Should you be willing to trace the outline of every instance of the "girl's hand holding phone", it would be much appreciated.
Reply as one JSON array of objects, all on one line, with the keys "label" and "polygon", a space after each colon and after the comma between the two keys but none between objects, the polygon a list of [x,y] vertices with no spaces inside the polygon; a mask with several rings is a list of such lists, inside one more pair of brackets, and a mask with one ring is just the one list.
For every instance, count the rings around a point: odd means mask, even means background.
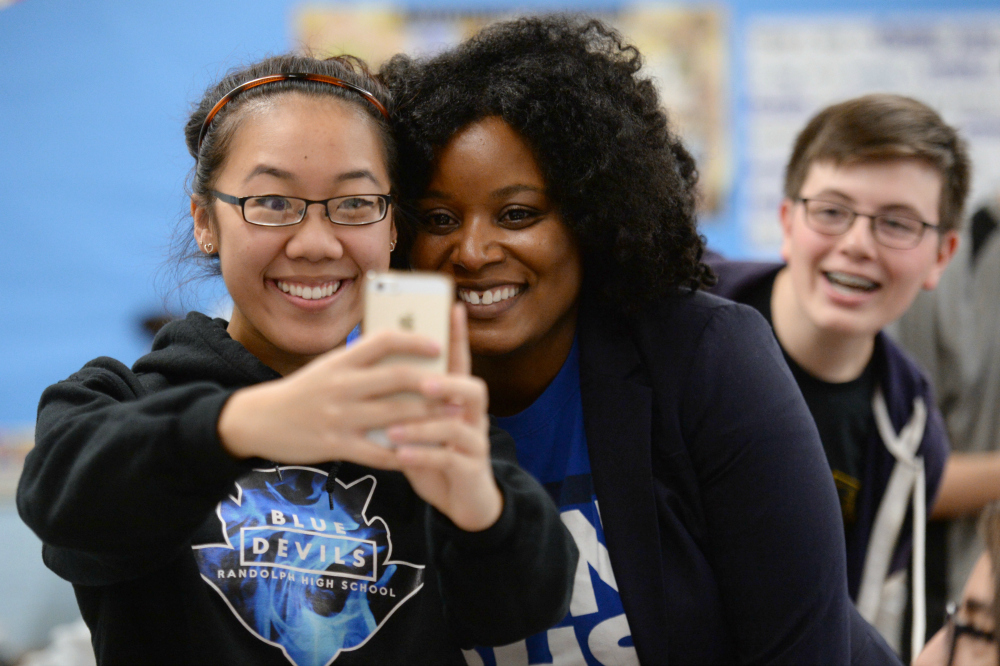
[{"label": "girl's hand holding phone", "polygon": [[467,531],[479,531],[493,526],[503,510],[503,498],[494,476],[490,456],[488,406],[488,395],[485,382],[471,375],[471,361],[465,308],[460,304],[454,304],[451,313],[451,341],[447,374],[428,377],[420,383],[420,393],[428,399],[444,404],[440,415],[393,426],[388,431],[389,440],[396,445],[395,454],[401,469],[418,495],[445,515],[458,527]]},{"label": "girl's hand holding phone", "polygon": [[[454,302],[455,287],[450,277],[440,273],[391,272],[369,273],[366,279],[364,329],[368,332],[390,329],[416,331],[438,341],[449,353],[434,360],[409,357],[388,358],[385,362],[396,367],[413,366],[434,371],[421,383],[420,394],[433,405],[431,417],[409,418],[401,414],[395,426],[387,431],[368,432],[369,439],[396,449],[396,460],[417,494],[465,530],[476,531],[492,526],[502,511],[502,497],[493,475],[488,438],[487,389],[482,381],[470,375],[471,366],[465,308]],[[420,400],[420,395],[395,398]]]},{"label": "girl's hand holding phone", "polygon": [[399,355],[434,358],[443,352],[440,344],[423,336],[395,331],[384,331],[360,340],[349,348],[340,348],[326,353],[284,378],[239,390],[230,397],[220,413],[217,428],[223,448],[236,458],[258,457],[285,464],[312,464],[338,460],[387,469],[399,469],[394,452],[369,441],[363,434],[396,423],[430,418],[441,410],[432,401],[399,397],[400,393],[419,393],[421,385],[436,373],[411,366],[379,365],[386,357]]},{"label": "girl's hand holding phone", "polygon": [[[285,464],[312,464],[338,460],[377,468],[402,470],[418,495],[468,532],[490,528],[502,511],[503,499],[493,475],[488,434],[487,393],[485,383],[470,374],[471,366],[465,308],[453,303],[453,288],[449,287],[434,319],[445,324],[439,332],[430,331],[437,339],[397,330],[383,330],[365,335],[353,346],[330,351],[282,379],[234,392],[221,411],[217,426],[222,447],[237,458],[258,457]],[[392,449],[373,442],[370,433],[387,433]],[[448,348],[447,375],[440,371],[446,364],[434,361]]]}]

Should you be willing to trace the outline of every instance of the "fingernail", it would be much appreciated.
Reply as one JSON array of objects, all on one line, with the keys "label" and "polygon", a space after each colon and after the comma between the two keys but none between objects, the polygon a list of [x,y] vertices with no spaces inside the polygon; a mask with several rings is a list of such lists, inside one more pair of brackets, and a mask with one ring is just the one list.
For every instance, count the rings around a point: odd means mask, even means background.
[{"label": "fingernail", "polygon": [[388,428],[386,432],[387,435],[390,440],[400,440],[405,439],[405,428],[402,426],[393,426]]},{"label": "fingernail", "polygon": [[444,405],[444,411],[445,415],[450,416],[459,416],[463,414],[463,407],[459,405],[452,404],[448,404]]}]

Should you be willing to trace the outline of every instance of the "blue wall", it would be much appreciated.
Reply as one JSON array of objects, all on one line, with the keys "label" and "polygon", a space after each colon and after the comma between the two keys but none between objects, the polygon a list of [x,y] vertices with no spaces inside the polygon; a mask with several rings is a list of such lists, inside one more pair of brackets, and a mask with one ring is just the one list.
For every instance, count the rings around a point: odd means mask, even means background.
[{"label": "blue wall", "polygon": [[0,423],[31,423],[41,388],[68,375],[89,359],[105,353],[130,362],[146,350],[149,341],[136,323],[143,314],[163,310],[163,299],[153,284],[171,236],[185,209],[184,180],[190,164],[181,133],[189,102],[230,65],[289,48],[286,2],[73,2],[62,0],[24,0],[0,12],[0,181],[4,237],[0,247],[0,279],[6,286],[0,299]]},{"label": "blue wall", "polygon": [[[40,391],[100,354],[114,356],[129,364],[146,350],[149,341],[137,325],[140,317],[163,310],[165,292],[173,306],[170,273],[161,275],[165,289],[155,286],[172,233],[185,215],[184,181],[190,164],[180,132],[190,104],[209,83],[233,65],[291,48],[289,17],[297,5],[287,0],[202,1],[184,0],[89,0],[22,0],[0,11],[0,195],[4,236],[0,246],[0,278],[6,287],[0,296],[0,427],[32,423]],[[762,14],[816,12],[884,13],[965,9],[1000,9],[1000,0],[974,0],[871,3],[851,0],[732,0],[724,5],[730,12],[737,185],[728,212],[704,227],[714,244],[731,254],[741,254],[742,148],[742,34],[747,20]],[[526,4],[494,0],[484,5],[470,0],[443,0],[429,4],[435,8],[508,9]],[[534,3],[530,8],[612,8],[618,3],[589,1],[574,3]],[[193,294],[189,306],[204,306],[211,296]],[[402,6],[429,8],[410,1]]]}]

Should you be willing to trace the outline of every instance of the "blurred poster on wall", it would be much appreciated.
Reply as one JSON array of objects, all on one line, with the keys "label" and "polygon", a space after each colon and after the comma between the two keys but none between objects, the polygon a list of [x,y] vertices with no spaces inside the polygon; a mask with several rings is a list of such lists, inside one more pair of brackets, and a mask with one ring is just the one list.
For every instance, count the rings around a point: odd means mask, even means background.
[{"label": "blurred poster on wall", "polygon": [[[656,82],[673,123],[698,161],[700,171],[704,213],[712,215],[727,201],[732,179],[729,104],[728,54],[726,16],[722,10],[712,7],[681,7],[644,4],[597,16],[617,27],[644,55],[644,72]],[[427,12],[388,8],[372,8],[315,4],[299,6],[293,17],[293,28],[297,42],[307,51],[318,56],[348,53],[362,57],[375,67],[399,52],[415,55],[431,55],[458,43],[494,21],[514,17],[510,14],[466,12]]]},{"label": "blurred poster on wall", "polygon": [[747,238],[752,253],[776,253],[781,239],[777,213],[782,196],[783,170],[797,133],[814,113],[832,103],[871,92],[891,92],[915,97],[935,108],[948,123],[957,127],[970,145],[974,168],[972,204],[1000,187],[1000,62],[1000,13],[951,13],[938,15],[927,13],[887,17],[805,16],[760,17],[750,23],[747,39],[748,134],[747,139],[749,207]]}]

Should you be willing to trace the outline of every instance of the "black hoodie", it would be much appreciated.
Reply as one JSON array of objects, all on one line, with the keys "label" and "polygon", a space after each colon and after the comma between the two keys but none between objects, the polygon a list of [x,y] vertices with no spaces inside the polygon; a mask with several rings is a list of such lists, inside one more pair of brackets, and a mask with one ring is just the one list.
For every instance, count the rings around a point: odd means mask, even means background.
[{"label": "black hoodie", "polygon": [[567,613],[577,553],[546,491],[516,465],[514,442],[500,430],[490,432],[494,471],[506,503],[497,524],[477,534],[462,531],[416,496],[402,474],[353,465],[278,466],[262,460],[237,461],[222,450],[215,427],[224,402],[237,389],[279,377],[226,333],[226,322],[194,313],[168,325],[155,338],[152,351],[130,369],[114,359],[100,357],[42,394],[36,429],[36,446],[27,459],[16,497],[21,517],[44,540],[43,559],[54,572],[73,583],[100,663],[293,663],[298,666],[367,663],[464,663],[460,648],[511,643],[557,623]]}]

